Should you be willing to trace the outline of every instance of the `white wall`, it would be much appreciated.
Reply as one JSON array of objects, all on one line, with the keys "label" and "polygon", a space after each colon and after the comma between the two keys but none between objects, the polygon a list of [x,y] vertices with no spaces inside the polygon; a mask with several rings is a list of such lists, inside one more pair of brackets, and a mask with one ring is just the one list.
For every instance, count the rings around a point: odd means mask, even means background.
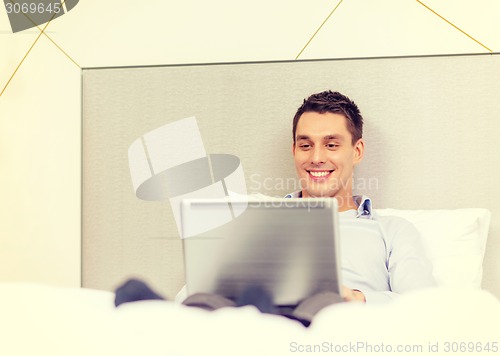
[{"label": "white wall", "polygon": [[[42,282],[67,286],[80,286],[80,256],[81,94],[80,67],[212,62],[294,59],[336,5],[336,1],[286,0],[239,2],[226,0],[204,1],[187,0],[180,2],[155,0],[147,2],[81,0],[77,7],[48,26],[47,33],[77,64],[73,63],[53,43],[42,35],[0,98],[0,280]],[[488,52],[485,48],[462,33],[413,0],[347,0],[342,3],[299,58],[324,58]],[[424,0],[425,4],[494,51],[500,51],[500,34],[497,16],[500,6],[496,0],[442,2],[438,0]],[[12,35],[5,11],[0,10],[0,92],[40,32],[36,28]]]}]

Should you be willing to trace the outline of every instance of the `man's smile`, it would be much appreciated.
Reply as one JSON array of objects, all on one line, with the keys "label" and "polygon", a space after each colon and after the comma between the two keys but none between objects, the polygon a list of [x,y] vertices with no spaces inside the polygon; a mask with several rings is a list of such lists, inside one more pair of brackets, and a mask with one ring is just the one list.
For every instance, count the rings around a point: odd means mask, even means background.
[{"label": "man's smile", "polygon": [[334,170],[306,170],[311,178],[316,180],[320,180],[328,178],[329,176]]}]

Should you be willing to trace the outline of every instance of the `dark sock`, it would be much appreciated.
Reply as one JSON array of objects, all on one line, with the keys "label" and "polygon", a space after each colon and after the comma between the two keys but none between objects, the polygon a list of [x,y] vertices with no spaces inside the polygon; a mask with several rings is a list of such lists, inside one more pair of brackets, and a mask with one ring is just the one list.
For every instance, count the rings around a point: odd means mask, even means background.
[{"label": "dark sock", "polygon": [[115,305],[116,307],[124,303],[137,301],[144,300],[164,300],[166,299],[155,292],[147,285],[142,281],[135,279],[130,279],[122,285],[117,288],[115,292]]},{"label": "dark sock", "polygon": [[273,314],[277,313],[277,310],[274,305],[270,294],[263,288],[259,286],[252,286],[245,289],[236,301],[236,305],[239,306],[252,305],[258,308],[261,312]]}]

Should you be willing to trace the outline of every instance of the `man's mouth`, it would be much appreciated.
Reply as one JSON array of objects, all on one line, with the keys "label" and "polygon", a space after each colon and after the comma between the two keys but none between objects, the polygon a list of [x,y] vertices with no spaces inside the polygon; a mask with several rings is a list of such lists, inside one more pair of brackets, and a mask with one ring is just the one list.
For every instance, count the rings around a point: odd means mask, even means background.
[{"label": "man's mouth", "polygon": [[335,170],[306,170],[310,176],[314,179],[322,179],[327,177]]}]

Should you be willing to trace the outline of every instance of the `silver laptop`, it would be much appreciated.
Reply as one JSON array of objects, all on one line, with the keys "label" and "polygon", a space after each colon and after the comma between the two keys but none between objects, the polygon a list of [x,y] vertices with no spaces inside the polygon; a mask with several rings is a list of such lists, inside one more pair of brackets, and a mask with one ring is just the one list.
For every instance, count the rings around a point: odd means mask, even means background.
[{"label": "silver laptop", "polygon": [[321,291],[333,291],[340,294],[340,255],[337,204],[336,199],[284,199],[265,198],[248,200],[192,199],[183,200],[181,212],[185,273],[188,295],[200,292],[217,294],[236,300],[245,288],[252,286],[262,287],[269,292],[275,305],[295,305],[305,298]]}]

